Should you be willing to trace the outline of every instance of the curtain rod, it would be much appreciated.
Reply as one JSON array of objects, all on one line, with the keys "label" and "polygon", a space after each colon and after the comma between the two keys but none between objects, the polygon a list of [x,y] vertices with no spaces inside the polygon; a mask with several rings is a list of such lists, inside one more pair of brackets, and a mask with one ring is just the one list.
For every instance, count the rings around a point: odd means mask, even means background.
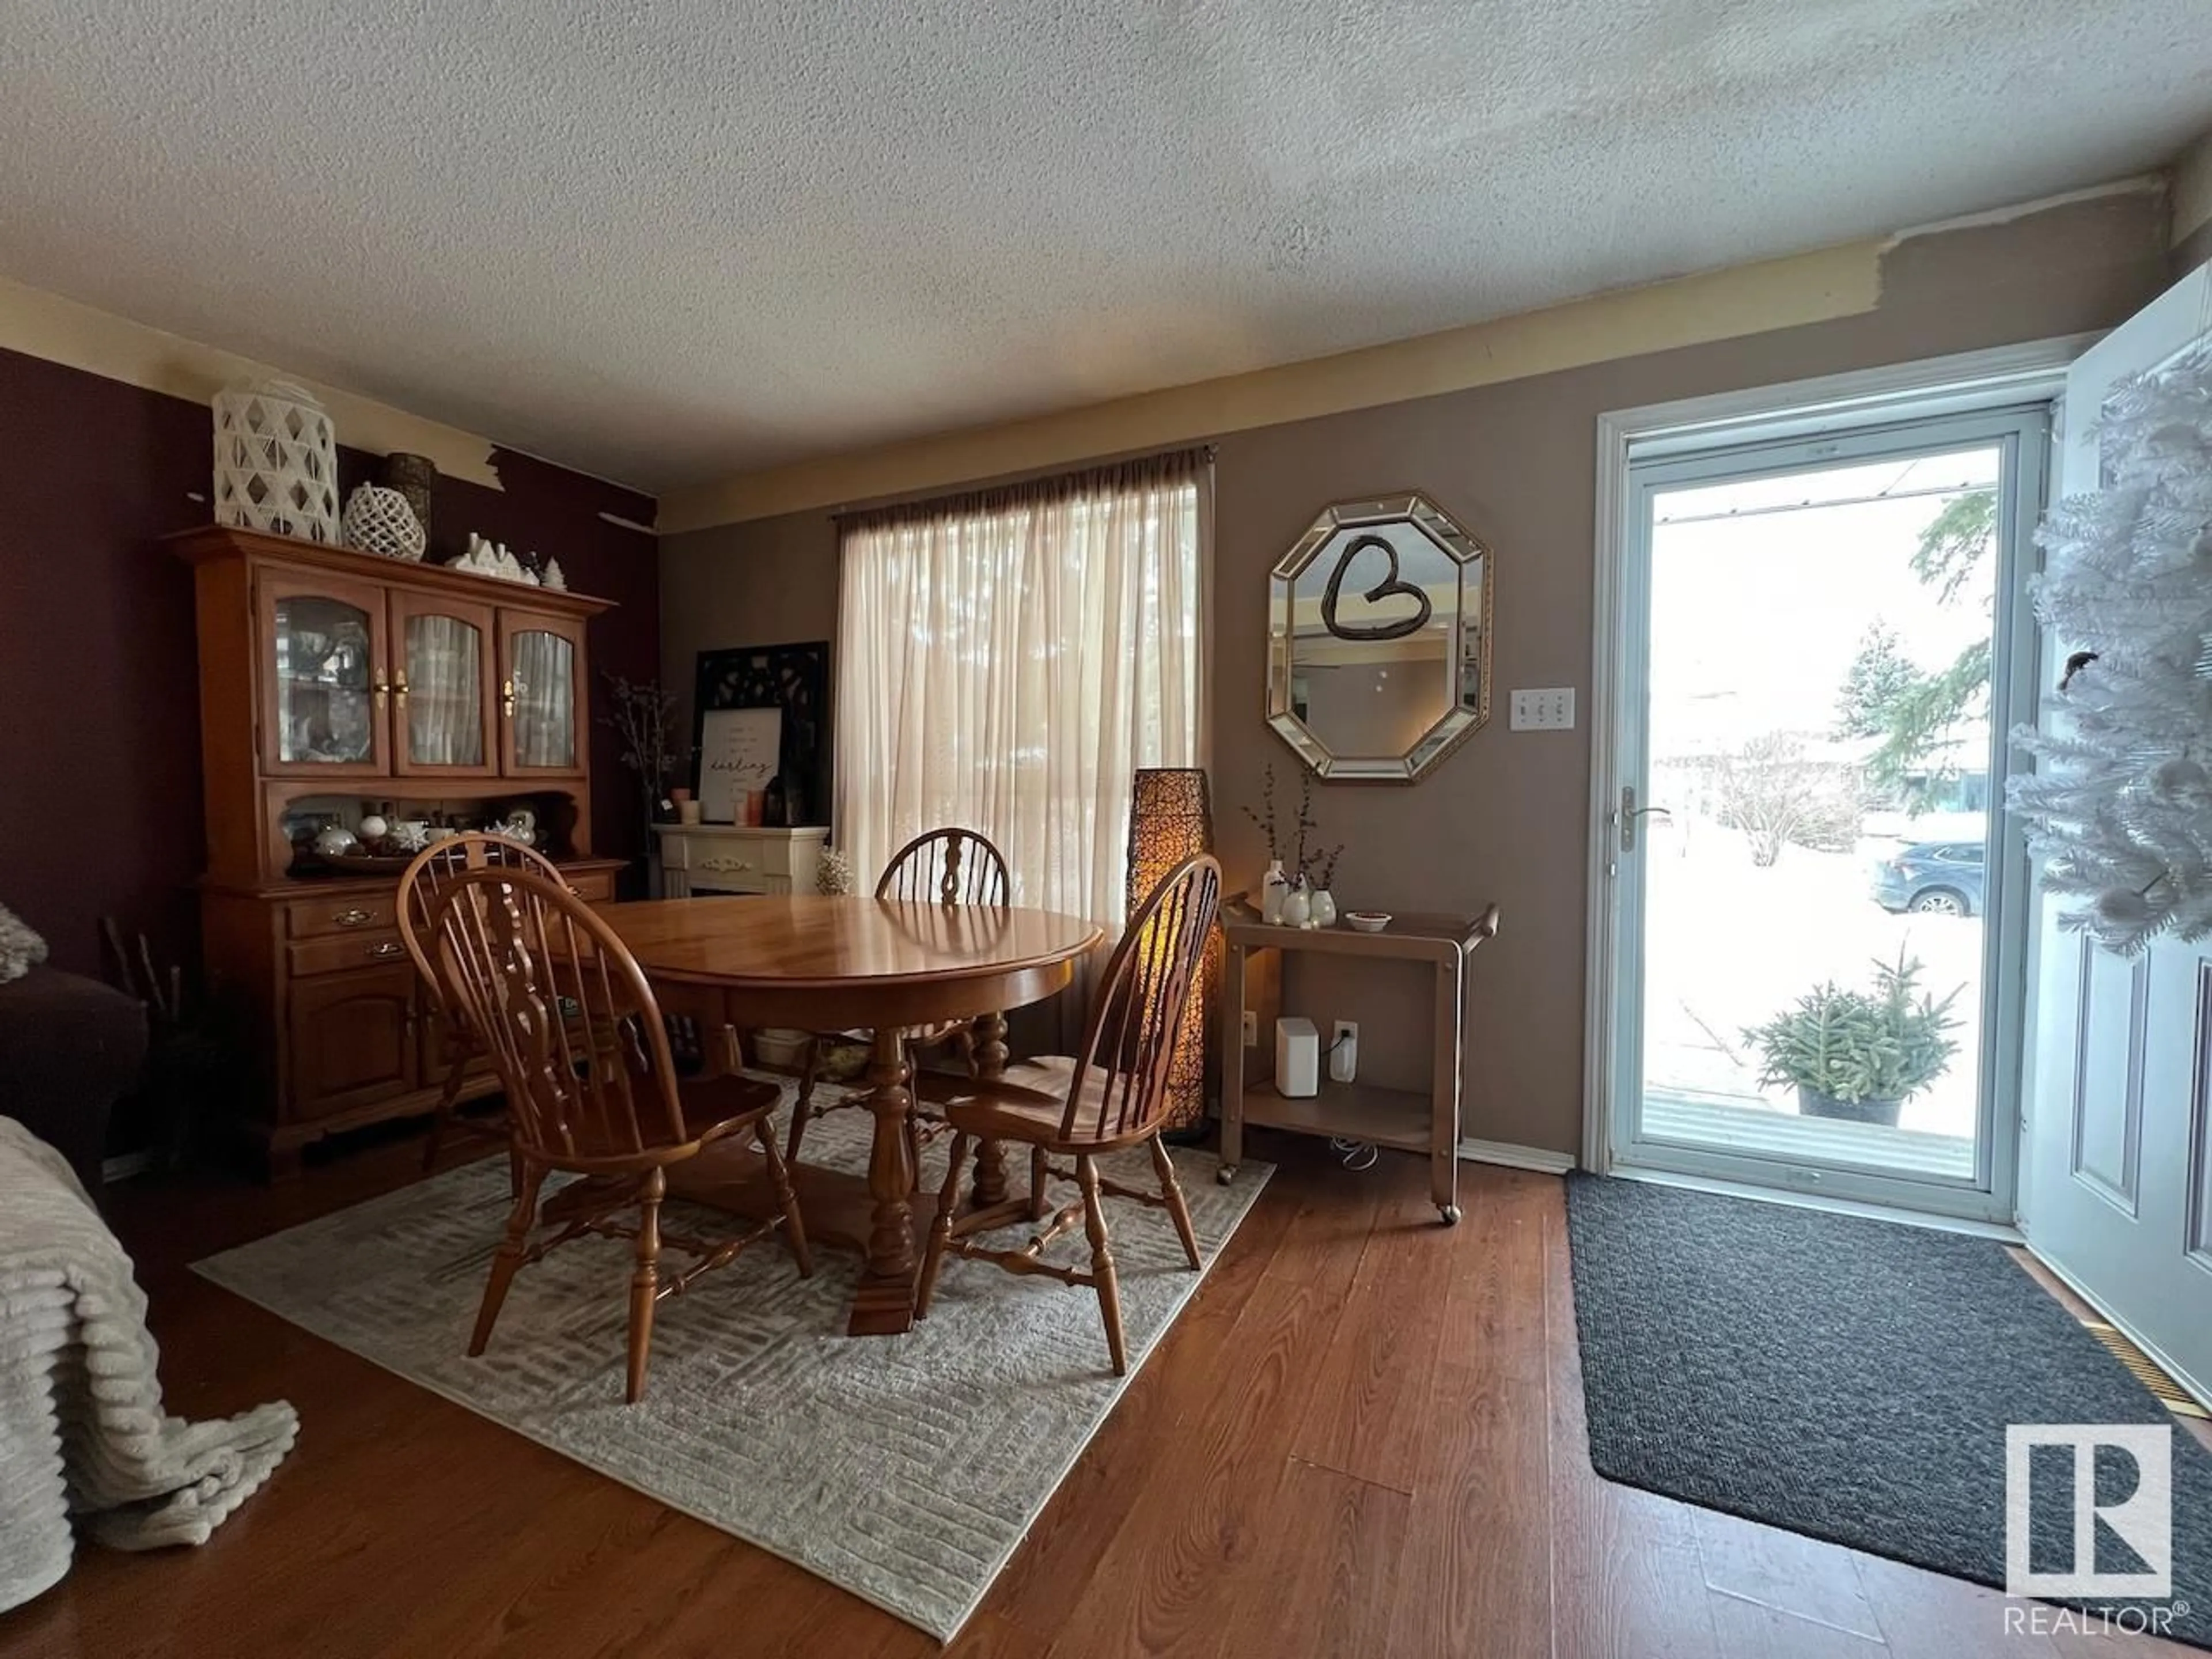
[{"label": "curtain rod", "polygon": [[1018,473],[994,482],[980,483],[957,489],[914,495],[893,495],[867,504],[838,503],[826,515],[833,521],[874,514],[923,508],[950,501],[1012,492],[1029,488],[1109,473],[1118,469],[1188,454],[1210,466],[1217,459],[1216,445],[1210,443],[1142,451],[1062,471],[1048,470],[1028,474]]}]

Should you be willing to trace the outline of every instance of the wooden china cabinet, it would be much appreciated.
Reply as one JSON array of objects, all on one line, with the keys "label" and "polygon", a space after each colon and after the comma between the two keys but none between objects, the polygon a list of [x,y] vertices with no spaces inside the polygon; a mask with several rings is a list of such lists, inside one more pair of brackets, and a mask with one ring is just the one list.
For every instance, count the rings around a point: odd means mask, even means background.
[{"label": "wooden china cabinet", "polygon": [[[299,856],[287,815],[392,801],[400,817],[436,813],[465,818],[526,802],[538,813],[540,842],[587,900],[609,902],[622,861],[590,857],[586,623],[611,601],[246,531],[213,526],[168,538],[173,551],[195,566],[209,869],[202,883],[204,947],[209,978],[236,998],[249,1016],[258,1074],[242,1116],[272,1176],[296,1170],[301,1147],[315,1138],[380,1120],[429,1112],[443,1086],[451,1050],[398,938],[396,872],[329,874]],[[464,1097],[497,1091],[487,1066]]]}]

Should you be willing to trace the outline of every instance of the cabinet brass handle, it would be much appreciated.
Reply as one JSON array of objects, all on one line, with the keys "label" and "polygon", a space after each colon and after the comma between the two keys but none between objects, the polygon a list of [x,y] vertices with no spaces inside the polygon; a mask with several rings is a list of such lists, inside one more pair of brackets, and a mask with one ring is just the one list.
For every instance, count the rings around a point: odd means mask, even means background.
[{"label": "cabinet brass handle", "polygon": [[374,679],[374,706],[378,712],[382,712],[386,707],[389,690],[389,683],[386,670],[380,665],[375,671]]},{"label": "cabinet brass handle", "polygon": [[363,926],[374,920],[374,913],[366,908],[354,907],[333,914],[332,920],[337,926],[350,928]]},{"label": "cabinet brass handle", "polygon": [[514,680],[510,678],[501,681],[502,713],[510,720],[515,713],[515,695]]},{"label": "cabinet brass handle", "polygon": [[409,696],[410,689],[406,674],[404,669],[396,675],[393,684],[393,696],[398,702],[404,702]]},{"label": "cabinet brass handle", "polygon": [[367,955],[375,958],[384,958],[397,956],[403,952],[404,947],[397,941],[387,940],[380,942],[367,948]]}]

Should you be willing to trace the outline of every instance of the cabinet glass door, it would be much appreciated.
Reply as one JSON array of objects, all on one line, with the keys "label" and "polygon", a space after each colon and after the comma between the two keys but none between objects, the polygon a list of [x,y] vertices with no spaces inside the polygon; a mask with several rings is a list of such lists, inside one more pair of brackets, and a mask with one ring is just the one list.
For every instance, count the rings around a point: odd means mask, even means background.
[{"label": "cabinet glass door", "polygon": [[580,720],[583,692],[578,671],[581,658],[580,625],[564,619],[510,612],[501,614],[505,661],[501,690],[507,731],[507,771],[574,771],[581,769]]},{"label": "cabinet glass door", "polygon": [[276,771],[382,770],[385,752],[384,717],[388,691],[382,590],[368,584],[316,583],[268,576],[261,582],[262,647],[268,654],[263,708],[264,762]]},{"label": "cabinet glass door", "polygon": [[492,612],[490,608],[436,597],[393,593],[392,617],[398,668],[393,686],[398,771],[403,774],[489,775],[495,769],[488,717],[492,695]]}]

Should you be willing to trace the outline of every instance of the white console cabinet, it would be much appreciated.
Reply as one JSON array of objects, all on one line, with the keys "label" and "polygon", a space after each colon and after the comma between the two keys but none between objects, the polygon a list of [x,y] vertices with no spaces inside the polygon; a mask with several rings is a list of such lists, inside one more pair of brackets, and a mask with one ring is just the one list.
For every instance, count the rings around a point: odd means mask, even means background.
[{"label": "white console cabinet", "polygon": [[815,892],[818,857],[830,833],[825,827],[762,828],[715,824],[653,826],[659,841],[662,897],[680,898],[707,892],[766,895],[811,894]]}]

